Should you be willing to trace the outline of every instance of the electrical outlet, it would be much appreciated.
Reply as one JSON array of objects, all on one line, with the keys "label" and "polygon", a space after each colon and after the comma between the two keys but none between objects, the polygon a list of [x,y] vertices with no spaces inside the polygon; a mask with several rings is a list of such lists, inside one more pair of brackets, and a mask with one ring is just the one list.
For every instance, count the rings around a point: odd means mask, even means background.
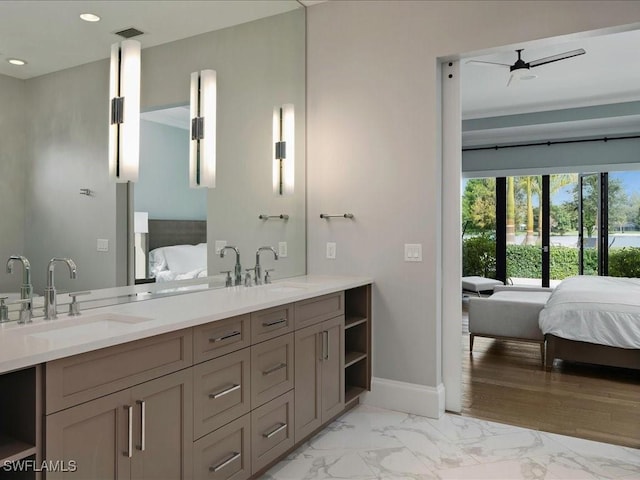
[{"label": "electrical outlet", "polygon": [[336,243],[334,242],[327,242],[326,247],[326,258],[329,259],[336,259]]},{"label": "electrical outlet", "polygon": [[225,240],[216,240],[215,243],[215,252],[218,256],[219,255],[221,250],[227,245],[227,241]]},{"label": "electrical outlet", "polygon": [[404,244],[404,260],[407,262],[422,262],[422,244]]},{"label": "electrical outlet", "polygon": [[284,258],[286,258],[288,254],[288,248],[286,240],[285,242],[279,242],[278,245],[278,253],[279,257]]},{"label": "electrical outlet", "polygon": [[97,239],[97,251],[100,252],[108,252],[109,250],[109,243],[108,239]]}]

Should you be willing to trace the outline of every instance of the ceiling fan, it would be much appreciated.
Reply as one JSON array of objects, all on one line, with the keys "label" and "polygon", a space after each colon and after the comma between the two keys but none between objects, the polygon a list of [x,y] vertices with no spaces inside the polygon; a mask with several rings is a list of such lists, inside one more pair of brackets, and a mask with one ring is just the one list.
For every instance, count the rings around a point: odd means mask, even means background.
[{"label": "ceiling fan", "polygon": [[535,67],[581,55],[586,53],[584,49],[579,49],[573,50],[549,56],[526,62],[521,57],[521,52],[525,49],[516,49],[518,58],[513,65],[501,63],[476,60],[470,60],[465,63],[473,65],[507,67],[512,72],[506,86],[512,85],[521,80],[527,80],[536,78],[535,74],[530,73],[530,69]]}]

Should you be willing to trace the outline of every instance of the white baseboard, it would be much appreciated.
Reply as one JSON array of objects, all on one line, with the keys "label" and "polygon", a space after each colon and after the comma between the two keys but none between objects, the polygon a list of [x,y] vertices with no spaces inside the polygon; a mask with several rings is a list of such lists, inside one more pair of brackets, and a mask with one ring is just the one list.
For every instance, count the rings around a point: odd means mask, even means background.
[{"label": "white baseboard", "polygon": [[433,387],[373,377],[372,382],[372,390],[361,397],[361,403],[382,408],[434,418],[438,418],[443,415],[445,408],[445,389],[443,384]]}]

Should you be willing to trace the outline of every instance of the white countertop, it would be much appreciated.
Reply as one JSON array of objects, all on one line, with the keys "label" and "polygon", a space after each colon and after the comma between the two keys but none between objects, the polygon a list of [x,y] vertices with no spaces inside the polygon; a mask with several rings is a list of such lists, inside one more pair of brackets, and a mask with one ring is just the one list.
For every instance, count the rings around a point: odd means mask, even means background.
[{"label": "white countertop", "polygon": [[32,324],[20,325],[15,322],[0,325],[0,373],[6,372],[69,356],[145,338],[255,311],[373,283],[373,279],[366,277],[334,276],[302,276],[276,282],[272,284],[252,287],[234,287],[210,290],[86,310],[78,317],[70,317],[63,313],[56,320],[46,321],[41,318],[35,319]]}]

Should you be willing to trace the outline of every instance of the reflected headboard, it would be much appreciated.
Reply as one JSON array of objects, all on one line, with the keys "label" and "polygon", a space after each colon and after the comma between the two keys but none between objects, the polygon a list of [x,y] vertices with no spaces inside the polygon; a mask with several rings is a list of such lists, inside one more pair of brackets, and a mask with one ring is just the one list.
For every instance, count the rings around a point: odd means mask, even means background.
[{"label": "reflected headboard", "polygon": [[184,245],[189,244],[194,245],[206,242],[206,220],[153,220],[149,219],[148,224],[149,229],[148,238],[149,243],[148,248],[149,251],[157,248],[174,245]]}]

